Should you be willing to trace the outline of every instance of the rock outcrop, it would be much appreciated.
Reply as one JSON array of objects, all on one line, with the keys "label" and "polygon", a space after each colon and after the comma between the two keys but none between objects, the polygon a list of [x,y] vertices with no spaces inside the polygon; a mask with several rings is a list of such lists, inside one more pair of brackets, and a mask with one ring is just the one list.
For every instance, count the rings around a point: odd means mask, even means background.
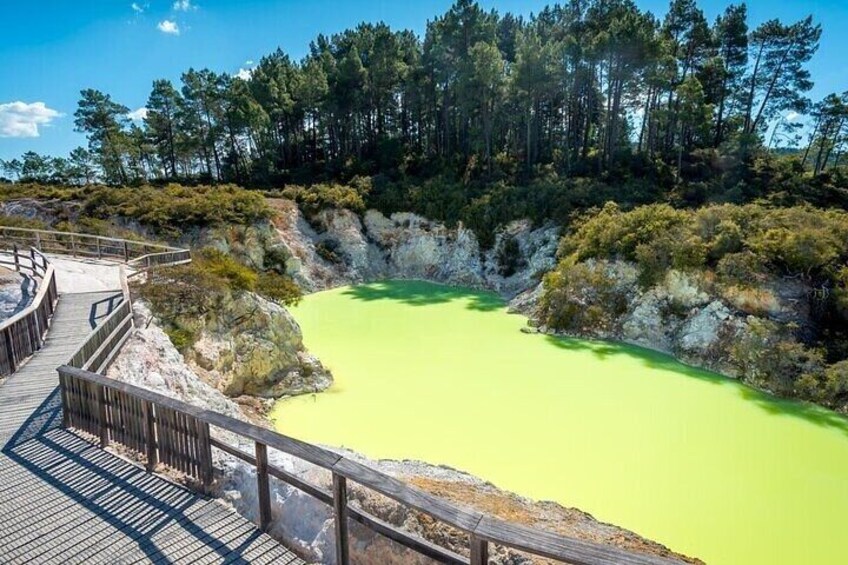
[{"label": "rock outcrop", "polygon": [[224,301],[219,310],[203,317],[197,339],[185,353],[190,364],[217,388],[229,396],[247,395],[270,398],[322,391],[332,383],[332,378],[317,359],[305,350],[299,325],[284,307],[249,292],[243,292]]},{"label": "rock outcrop", "polygon": [[[739,376],[732,360],[733,345],[750,334],[752,323],[762,320],[793,324],[801,334],[813,326],[808,307],[799,307],[809,290],[796,280],[770,279],[758,290],[718,286],[703,274],[669,270],[662,280],[647,288],[640,286],[636,265],[622,261],[588,260],[581,264],[593,272],[604,274],[602,279],[613,286],[613,291],[626,305],[622,312],[615,314],[612,323],[589,330],[570,330],[565,332],[584,337],[618,340],[667,353],[686,363],[716,371],[731,377]],[[544,290],[537,288],[519,295],[513,302],[513,307],[531,317],[531,322],[543,331],[548,331],[539,318],[539,302]],[[591,298],[596,292],[586,280],[576,291]],[[592,303],[603,310],[606,305]]]},{"label": "rock outcrop", "polygon": [[362,217],[348,210],[327,208],[308,221],[291,201],[271,199],[270,203],[277,213],[273,223],[277,231],[278,245],[291,257],[286,263],[289,274],[305,289],[318,290],[344,284],[365,282],[388,278],[421,279],[467,287],[491,289],[509,298],[537,284],[542,274],[553,266],[559,230],[553,226],[533,227],[528,220],[512,222],[497,235],[492,249],[482,250],[475,234],[461,225],[452,228],[411,213],[396,213],[388,217],[375,210],[369,210]]}]

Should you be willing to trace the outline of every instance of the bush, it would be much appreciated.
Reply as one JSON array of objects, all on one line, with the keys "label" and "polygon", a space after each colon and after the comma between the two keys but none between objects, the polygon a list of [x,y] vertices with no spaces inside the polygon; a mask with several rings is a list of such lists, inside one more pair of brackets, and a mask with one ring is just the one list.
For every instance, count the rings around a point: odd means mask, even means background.
[{"label": "bush", "polygon": [[[754,318],[750,320],[748,330],[736,340],[731,349],[731,359],[739,371],[740,377],[753,384],[766,388],[778,395],[811,397],[811,379],[819,380],[824,371],[824,361],[821,352],[807,348],[792,337],[785,328],[773,322]],[[805,375],[804,380],[799,384],[799,379]]]},{"label": "bush", "polygon": [[771,313],[777,311],[779,307],[779,303],[774,293],[767,289],[760,288],[733,286],[729,286],[722,289],[722,297],[737,309],[745,313],[757,316],[767,316]]},{"label": "bush", "polygon": [[0,214],[0,226],[17,228],[38,229],[47,229],[50,227],[44,222],[35,218],[25,218],[27,217]]},{"label": "bush", "polygon": [[560,262],[556,269],[548,273],[544,279],[544,292],[540,305],[541,316],[544,324],[554,329],[575,333],[588,333],[602,335],[613,330],[620,316],[627,310],[627,297],[616,285],[616,281],[606,273],[603,264],[590,265],[576,262],[576,257],[570,257]]},{"label": "bush", "polygon": [[652,204],[624,212],[615,204],[609,203],[600,211],[581,219],[561,241],[560,253],[563,257],[576,253],[580,261],[590,258],[634,260],[653,270],[720,265],[725,257],[734,256],[720,270],[736,278],[745,279],[744,269],[751,267],[757,275],[767,266],[779,272],[809,276],[829,275],[834,268],[848,259],[848,213],[834,210],[824,211],[804,206],[785,209],[770,209],[758,204],[710,206],[696,211],[676,210],[665,204]]},{"label": "bush", "polygon": [[336,264],[341,264],[343,261],[338,251],[339,245],[338,241],[331,239],[327,239],[318,242],[315,247],[317,254],[326,261]]},{"label": "bush", "polygon": [[298,303],[302,297],[302,293],[300,289],[291,278],[279,274],[275,272],[266,272],[259,275],[255,289],[257,293],[270,300],[288,306],[292,306]]},{"label": "bush", "polygon": [[266,250],[263,262],[265,270],[274,272],[284,276],[287,272],[287,263],[290,259],[290,255],[284,247],[280,246],[276,246]]},{"label": "bush", "polygon": [[191,264],[196,268],[222,279],[226,287],[235,292],[255,290],[259,274],[252,269],[238,262],[231,256],[213,248],[205,248],[194,258]]},{"label": "bush", "polygon": [[844,406],[848,401],[848,360],[844,360],[829,366],[825,372],[825,378],[824,391],[828,402],[831,406],[838,407]]},{"label": "bush", "polygon": [[164,187],[143,186],[137,187],[122,187],[90,186],[75,188],[49,186],[36,184],[14,184],[0,190],[0,199],[7,200],[20,198],[55,199],[81,202],[82,210],[78,224],[86,229],[104,227],[95,220],[107,220],[116,216],[135,220],[152,228],[164,236],[179,236],[187,228],[221,225],[229,223],[244,224],[270,217],[270,211],[261,195],[232,185],[206,186],[185,186],[170,184]]},{"label": "bush", "polygon": [[724,256],[717,262],[716,273],[722,281],[733,284],[743,286],[750,286],[762,282],[767,272],[767,269],[760,256],[750,251],[744,251],[736,253],[730,253]]},{"label": "bush", "polygon": [[296,202],[307,215],[312,216],[324,209],[331,208],[341,208],[361,213],[366,209],[364,197],[370,187],[370,183],[361,183],[357,186],[334,184],[318,184],[306,187],[294,185],[285,188],[281,191],[282,196]]},{"label": "bush", "polygon": [[192,346],[196,342],[197,337],[194,331],[181,327],[174,327],[164,330],[167,336],[178,351],[184,352]]}]

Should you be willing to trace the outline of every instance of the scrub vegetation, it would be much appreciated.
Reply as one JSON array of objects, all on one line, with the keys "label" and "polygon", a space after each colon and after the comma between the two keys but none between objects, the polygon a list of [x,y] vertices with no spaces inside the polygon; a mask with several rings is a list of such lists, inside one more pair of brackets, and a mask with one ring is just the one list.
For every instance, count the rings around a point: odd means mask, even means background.
[{"label": "scrub vegetation", "polygon": [[270,212],[261,194],[245,190],[233,185],[199,186],[185,186],[173,184],[159,187],[150,186],[122,187],[100,185],[70,186],[45,185],[36,183],[16,183],[12,184],[0,184],[0,202],[20,199],[53,200],[71,202],[78,206],[73,222],[83,231],[105,235],[106,221],[117,218],[137,222],[165,237],[175,238],[192,228],[210,227],[231,224],[249,224],[258,220],[270,217]]}]

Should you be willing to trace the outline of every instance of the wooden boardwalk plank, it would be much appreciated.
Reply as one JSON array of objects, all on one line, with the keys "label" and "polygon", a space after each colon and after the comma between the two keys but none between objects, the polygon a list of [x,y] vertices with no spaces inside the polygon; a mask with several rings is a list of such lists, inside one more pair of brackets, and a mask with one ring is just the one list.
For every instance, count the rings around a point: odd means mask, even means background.
[{"label": "wooden boardwalk plank", "polygon": [[243,517],[217,501],[188,490],[96,446],[75,433],[61,428],[61,410],[56,367],[68,359],[88,332],[116,303],[114,291],[62,295],[44,347],[0,386],[0,516],[0,563],[40,564],[57,563],[255,563],[303,564],[299,558]]}]

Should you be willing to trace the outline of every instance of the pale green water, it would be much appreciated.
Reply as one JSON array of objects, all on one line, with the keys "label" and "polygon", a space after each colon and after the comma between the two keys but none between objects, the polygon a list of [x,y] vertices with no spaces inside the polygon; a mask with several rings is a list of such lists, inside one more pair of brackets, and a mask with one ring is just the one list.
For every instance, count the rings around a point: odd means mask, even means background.
[{"label": "pale green water", "polygon": [[669,358],[638,348],[520,333],[526,319],[506,313],[501,301],[492,295],[415,282],[392,282],[337,289],[308,296],[293,312],[303,328],[306,344],[333,371],[337,383],[327,392],[280,402],[275,411],[279,431],[308,441],[349,447],[375,458],[411,458],[453,466],[492,481],[497,486],[537,499],[548,499],[588,511],[597,518],[626,527],[678,550],[718,564],[846,563],[848,551],[848,421],[828,411],[774,399],[716,375],[686,367]]}]

